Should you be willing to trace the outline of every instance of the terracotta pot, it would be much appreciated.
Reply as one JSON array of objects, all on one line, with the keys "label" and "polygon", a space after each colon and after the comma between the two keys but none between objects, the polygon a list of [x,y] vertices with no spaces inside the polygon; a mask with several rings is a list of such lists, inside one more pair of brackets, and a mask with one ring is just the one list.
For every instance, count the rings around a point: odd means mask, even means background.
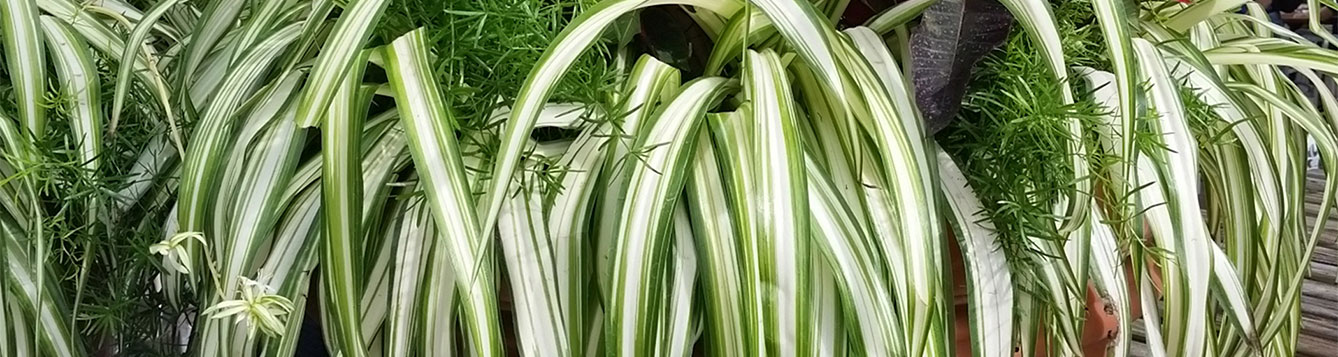
[{"label": "terracotta pot", "polygon": [[[1108,345],[1121,333],[1128,333],[1119,331],[1114,306],[1107,306],[1093,286],[1089,285],[1087,289],[1087,314],[1081,335],[1083,352],[1086,356],[1105,356]],[[957,356],[971,356],[971,351],[966,284],[959,248],[955,239],[950,239],[950,259],[952,272],[955,326],[956,332],[955,350]],[[1140,292],[1134,281],[1131,269],[1126,269],[1126,280],[1132,301],[1131,312],[1134,319],[1141,317],[1141,305],[1137,303]],[[1154,286],[1161,286],[1160,277],[1155,267],[1149,267]],[[1047,355],[1045,341],[1039,339],[1036,344],[1037,355]],[[1021,356],[1019,351],[1015,356]],[[1127,260],[1126,267],[1130,266]]]}]

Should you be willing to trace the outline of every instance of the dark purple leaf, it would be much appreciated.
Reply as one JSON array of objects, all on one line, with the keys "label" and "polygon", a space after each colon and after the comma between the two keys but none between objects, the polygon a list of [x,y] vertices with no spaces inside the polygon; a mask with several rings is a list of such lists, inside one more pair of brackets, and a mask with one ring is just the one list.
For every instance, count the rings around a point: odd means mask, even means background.
[{"label": "dark purple leaf", "polygon": [[920,24],[913,30],[911,38],[912,72],[918,106],[923,116],[927,133],[931,135],[945,127],[957,114],[974,66],[979,60],[1006,40],[1014,18],[998,0],[939,0],[928,8],[922,16]]}]

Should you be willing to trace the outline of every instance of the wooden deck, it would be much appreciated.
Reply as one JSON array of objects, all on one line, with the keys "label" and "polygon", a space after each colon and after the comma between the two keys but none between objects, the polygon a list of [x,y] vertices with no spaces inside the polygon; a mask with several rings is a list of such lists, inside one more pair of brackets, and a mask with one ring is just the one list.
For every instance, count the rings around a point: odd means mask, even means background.
[{"label": "wooden deck", "polygon": [[[1319,357],[1338,356],[1338,282],[1338,228],[1338,213],[1331,213],[1329,222],[1326,226],[1311,263],[1310,275],[1302,286],[1302,330],[1298,339],[1297,356],[1310,356]],[[1318,172],[1312,172],[1307,186],[1307,226],[1311,228],[1322,194],[1323,178]],[[1133,331],[1135,343],[1131,351],[1132,356],[1149,356],[1147,346],[1140,342],[1143,338],[1141,323],[1137,323]]]}]

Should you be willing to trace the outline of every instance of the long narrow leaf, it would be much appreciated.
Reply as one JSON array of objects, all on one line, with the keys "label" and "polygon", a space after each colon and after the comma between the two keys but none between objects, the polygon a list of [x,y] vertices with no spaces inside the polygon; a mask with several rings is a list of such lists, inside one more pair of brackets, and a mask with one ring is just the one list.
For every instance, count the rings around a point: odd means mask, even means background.
[{"label": "long narrow leaf", "polygon": [[689,82],[675,99],[662,110],[645,136],[637,140],[637,147],[649,147],[646,157],[631,173],[615,250],[610,302],[607,306],[608,337],[616,353],[627,355],[653,353],[656,332],[653,318],[661,313],[651,303],[666,289],[654,268],[668,259],[670,246],[666,240],[672,227],[673,208],[681,193],[687,174],[686,164],[696,141],[692,140],[707,109],[719,101],[735,87],[732,83],[723,78],[709,77]]},{"label": "long narrow leaf", "polygon": [[757,211],[758,223],[750,250],[759,257],[761,281],[753,282],[761,287],[763,305],[759,310],[767,323],[759,327],[767,340],[766,350],[781,354],[807,355],[812,351],[809,322],[809,252],[806,182],[795,103],[788,90],[789,82],[779,57],[771,51],[756,52],[748,51],[744,58],[744,80],[745,96],[753,106],[752,119],[754,137],[751,163],[754,167],[758,201],[750,202]]},{"label": "long narrow leaf", "polygon": [[425,339],[421,332],[427,329],[417,325],[421,308],[417,302],[422,290],[427,288],[420,277],[426,276],[425,271],[432,247],[432,238],[435,234],[427,210],[421,198],[414,198],[409,201],[398,226],[398,240],[395,244],[395,256],[393,288],[386,324],[386,354],[391,356],[410,355],[414,349],[416,339]]},{"label": "long narrow leaf", "polygon": [[[637,161],[631,154],[637,135],[650,125],[643,125],[656,111],[662,100],[666,101],[678,92],[680,82],[679,73],[676,69],[650,56],[642,56],[633,67],[622,93],[622,105],[617,109],[623,120],[614,127],[602,129],[592,134],[596,137],[610,136],[601,163],[585,163],[589,165],[603,164],[603,171],[599,178],[601,188],[593,194],[597,198],[593,232],[596,238],[594,253],[595,278],[606,300],[611,286],[612,256],[624,201],[630,165]],[[564,195],[579,193],[579,188],[566,184],[568,178],[576,179],[581,171],[573,171],[564,178]],[[564,215],[554,214],[555,222],[566,224]],[[583,140],[577,150],[585,147]],[[578,170],[583,167],[571,167]]]},{"label": "long narrow leaf", "polygon": [[[357,95],[369,51],[362,51],[348,61],[350,70],[342,73],[333,97],[335,101],[325,117],[321,130],[323,167],[322,184],[322,204],[325,217],[325,243],[322,252],[323,271],[322,282],[337,320],[331,325],[336,328],[343,355],[351,357],[365,356],[365,337],[361,334],[357,291],[362,289],[358,273],[362,265],[358,256],[362,236],[362,175],[360,162],[361,146],[360,139],[366,112],[365,105],[356,102],[369,100]],[[301,115],[301,103],[296,114]]]},{"label": "long narrow leaf", "polygon": [[942,275],[947,267],[944,257],[946,247],[940,237],[941,225],[933,187],[935,173],[924,136],[924,127],[907,85],[895,60],[883,42],[867,28],[856,27],[844,32],[849,38],[838,52],[865,104],[857,113],[869,116],[860,123],[873,140],[872,150],[863,153],[860,167],[869,197],[871,215],[876,211],[874,229],[898,237],[885,243],[883,251],[889,264],[901,263],[901,269],[892,269],[895,295],[905,302],[898,304],[902,320],[907,321],[903,339],[908,354],[946,355],[950,331],[946,315],[949,307]]},{"label": "long narrow leaf", "polygon": [[746,104],[733,112],[709,116],[709,129],[714,140],[717,157],[733,159],[718,161],[723,179],[722,185],[726,193],[731,222],[735,232],[733,240],[739,250],[741,290],[739,295],[743,329],[739,331],[742,335],[742,348],[751,353],[757,353],[763,346],[761,311],[762,306],[760,284],[760,257],[752,247],[758,222],[757,211],[752,203],[752,197],[756,189],[754,159],[750,153],[753,141],[753,134],[750,130],[753,116],[748,114],[752,109]]},{"label": "long narrow leaf", "polygon": [[[650,56],[642,56],[632,68],[616,114],[622,117],[620,121],[609,121],[584,129],[559,161],[557,166],[567,168],[561,179],[562,190],[553,196],[548,215],[548,230],[554,240],[559,284],[560,304],[567,313],[567,332],[573,351],[580,350],[586,329],[584,306],[588,301],[586,289],[589,272],[606,289],[610,273],[613,240],[625,179],[619,164],[630,150],[632,135],[639,131],[641,122],[653,112],[659,99],[676,90],[679,84],[678,71]],[[587,247],[593,235],[594,256],[590,256]],[[610,113],[598,113],[610,119]],[[599,227],[591,227],[593,221]]]},{"label": "long narrow leaf", "polygon": [[[426,188],[427,197],[438,232],[433,258],[437,262],[449,262],[454,272],[479,270],[471,279],[456,279],[465,329],[464,335],[472,347],[474,355],[493,356],[502,354],[502,344],[497,315],[497,300],[491,266],[492,255],[484,253],[487,235],[481,233],[454,130],[454,120],[440,94],[428,57],[425,33],[420,28],[395,40],[383,54],[386,60],[388,76],[396,94],[396,103],[408,137],[415,167]],[[447,275],[434,270],[427,301],[437,301],[434,296],[440,296]],[[434,316],[451,307],[431,304],[424,311],[425,316]]]},{"label": "long narrow leaf", "polygon": [[[1114,135],[1120,140],[1118,146],[1111,148],[1114,155],[1122,160],[1129,161],[1134,150],[1134,132],[1137,103],[1136,85],[1138,81],[1137,70],[1131,42],[1131,25],[1129,17],[1130,3],[1125,0],[1093,1],[1093,10],[1099,22],[1103,37],[1106,41],[1114,77],[1115,91],[1117,95],[1117,105],[1106,107],[1117,115],[1119,125]],[[1113,196],[1118,197],[1125,197],[1130,188],[1123,186],[1129,179],[1125,170],[1117,170],[1114,174],[1120,176],[1114,179]],[[1120,215],[1130,214],[1121,201],[1119,208]]]},{"label": "long narrow leaf", "polygon": [[1150,42],[1135,38],[1133,45],[1144,75],[1151,85],[1150,97],[1160,120],[1153,126],[1168,150],[1164,153],[1149,153],[1166,164],[1159,167],[1160,182],[1167,195],[1172,230],[1159,232],[1156,237],[1163,248],[1174,252],[1179,261],[1176,265],[1179,271],[1167,272],[1183,277],[1179,285],[1168,279],[1167,316],[1168,345],[1167,352],[1172,355],[1198,355],[1204,352],[1206,335],[1208,286],[1212,275],[1212,257],[1208,247],[1210,243],[1198,203],[1198,184],[1194,179],[1198,160],[1196,144],[1183,115],[1184,111],[1176,89],[1160,59],[1161,54]]},{"label": "long narrow leaf", "polygon": [[702,263],[702,283],[708,331],[708,345],[715,355],[746,355],[747,350],[743,343],[746,329],[750,328],[745,319],[742,305],[749,300],[743,297],[743,269],[737,232],[731,220],[729,197],[726,193],[714,146],[709,135],[700,135],[697,140],[690,176],[687,181],[686,196],[696,242]]},{"label": "long narrow leaf", "polygon": [[853,212],[847,203],[842,201],[824,169],[810,160],[808,167],[808,187],[809,201],[812,209],[810,214],[813,244],[827,256],[825,264],[829,264],[844,297],[849,300],[847,311],[856,319],[850,339],[858,339],[863,351],[869,355],[898,355],[903,348],[901,320],[898,319],[890,282],[884,275],[881,264],[876,258],[879,251],[871,234],[863,229],[854,218],[862,213]]},{"label": "long narrow leaf", "polygon": [[[140,52],[141,45],[157,23],[159,18],[179,2],[181,0],[163,0],[150,9],[146,15],[141,18],[126,40],[127,45],[121,55],[118,67],[111,116],[112,128],[118,122],[123,109],[125,97],[130,87],[130,82],[136,61],[136,54]],[[143,84],[153,87],[158,95],[169,124],[173,126],[174,140],[180,144],[181,139],[176,132],[174,114],[167,95],[165,82],[156,68],[150,68],[150,77],[154,80]]]},{"label": "long narrow leaf", "polygon": [[14,99],[19,111],[21,127],[31,135],[41,138],[44,134],[46,111],[42,106],[45,91],[46,65],[43,35],[39,26],[37,0],[6,1],[0,7],[0,23],[4,41],[5,55],[8,65],[8,71],[14,91]]},{"label": "long narrow leaf", "polygon": [[[45,15],[41,20],[42,28],[52,54],[61,90],[69,100],[65,104],[70,114],[71,139],[77,146],[77,158],[90,177],[96,174],[100,166],[100,155],[103,148],[102,143],[103,118],[101,92],[101,82],[92,55],[87,51],[89,47],[75,31],[65,22]],[[94,218],[95,212],[89,212],[89,219]],[[91,204],[92,209],[97,210],[97,204]]]},{"label": "long narrow leaf", "polygon": [[[814,355],[823,356],[847,356],[847,331],[844,322],[844,315],[840,292],[830,267],[826,264],[817,263],[809,265],[813,270],[809,276],[813,280],[810,284],[815,292],[811,298],[814,303],[810,310],[815,332],[811,334]],[[822,261],[818,256],[816,261]]]},{"label": "long narrow leaf", "polygon": [[[102,119],[101,81],[91,55],[87,50],[88,46],[66,22],[44,15],[40,20],[44,36],[51,52],[61,90],[69,100],[64,105],[69,114],[71,139],[77,147],[75,156],[84,170],[81,176],[92,181],[99,173],[102,145]],[[48,254],[47,239],[38,237],[35,259],[38,263],[35,270],[38,286],[44,286],[46,274],[46,261]],[[103,200],[93,197],[86,201],[85,221],[95,222],[102,211]],[[74,306],[77,314],[88,272],[87,261],[78,276]]]},{"label": "long narrow leaf", "polygon": [[378,20],[389,2],[385,0],[355,0],[342,13],[330,36],[317,58],[299,103],[297,118],[300,126],[309,127],[318,125],[323,113],[333,100],[343,80],[354,67],[361,65],[356,55],[367,41],[373,26]]},{"label": "long narrow leaf", "polygon": [[212,102],[207,107],[193,130],[192,139],[183,162],[179,200],[180,212],[179,217],[181,230],[187,232],[203,232],[209,225],[207,211],[211,206],[219,180],[216,176],[222,164],[220,154],[235,131],[235,126],[228,121],[236,112],[241,103],[259,86],[259,78],[297,34],[297,26],[289,26],[278,30],[259,44],[241,60],[235,70],[230,73]]},{"label": "long narrow leaf", "polygon": [[1092,273],[1094,284],[1106,300],[1106,304],[1112,305],[1117,322],[1118,333],[1114,337],[1108,348],[1109,353],[1119,357],[1128,356],[1132,338],[1131,328],[1132,324],[1131,300],[1127,283],[1123,255],[1119,248],[1113,231],[1104,221],[1101,210],[1093,209],[1090,224],[1093,224],[1091,241],[1092,261]]},{"label": "long narrow leaf", "polygon": [[[269,286],[276,288],[276,293],[293,301],[296,306],[304,306],[309,292],[311,274],[319,259],[322,231],[320,223],[320,190],[315,183],[311,183],[294,198],[294,202],[280,219],[279,225],[275,231],[275,246],[265,264],[261,268],[259,276],[269,278],[265,283]],[[297,309],[288,316],[287,331],[280,336],[267,338],[262,354],[267,357],[292,356],[298,345],[302,323],[306,309]]]},{"label": "long narrow leaf", "polygon": [[969,296],[971,339],[973,356],[1006,356],[1011,353],[1013,288],[1007,260],[999,246],[998,237],[992,224],[979,214],[985,208],[968,185],[965,177],[952,159],[944,152],[939,149],[937,156],[943,196],[952,215],[951,221],[962,255]]},{"label": "long narrow leaf", "polygon": [[895,28],[906,24],[920,15],[923,11],[937,1],[935,0],[910,0],[898,4],[870,18],[864,25],[879,34],[885,34],[891,31]]},{"label": "long narrow leaf", "polygon": [[[573,354],[567,329],[567,320],[570,316],[560,303],[558,271],[555,262],[555,242],[551,236],[544,221],[544,198],[541,190],[518,188],[503,206],[498,231],[507,268],[516,314],[518,345],[524,355],[568,356]],[[536,175],[528,171],[526,175]],[[527,180],[536,180],[536,176]]]},{"label": "long narrow leaf", "polygon": [[665,278],[672,283],[667,284],[663,298],[664,314],[661,319],[663,324],[659,327],[660,337],[657,342],[655,356],[692,356],[695,336],[692,331],[696,326],[694,293],[697,281],[698,260],[694,245],[693,227],[689,220],[686,208],[681,203],[673,216],[674,226],[672,234],[674,237],[672,259],[665,267]]},{"label": "long narrow leaf", "polygon": [[246,7],[246,2],[242,0],[222,0],[209,2],[203,11],[202,21],[198,22],[192,32],[190,45],[186,51],[183,66],[179,71],[182,75],[178,79],[179,86],[191,84],[190,78],[194,78],[194,73],[203,60],[214,50],[220,39],[226,35],[227,30]]}]

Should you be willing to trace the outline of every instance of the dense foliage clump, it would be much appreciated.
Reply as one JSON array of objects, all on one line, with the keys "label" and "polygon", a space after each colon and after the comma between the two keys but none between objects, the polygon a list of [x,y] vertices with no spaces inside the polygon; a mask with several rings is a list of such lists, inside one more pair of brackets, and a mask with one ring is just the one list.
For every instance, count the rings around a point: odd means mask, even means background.
[{"label": "dense foliage clump", "polygon": [[[1066,127],[1068,119],[1079,118],[1089,127],[1101,110],[1081,92],[1076,93],[1079,102],[1066,106],[1060,98],[1061,83],[1051,76],[1039,49],[1021,26],[1015,26],[1006,43],[978,64],[958,118],[936,137],[941,146],[960,161],[973,189],[979,194],[987,215],[997,228],[1005,251],[1015,266],[1032,261],[1030,237],[1062,240],[1055,228],[1055,215],[1062,212],[1061,199],[1072,186],[1072,167],[1067,148],[1070,137]],[[1067,63],[1108,70],[1098,26],[1088,4],[1076,0],[1056,3],[1055,9]],[[1096,155],[1088,154],[1093,167],[1100,167]]]},{"label": "dense foliage clump", "polygon": [[[73,109],[67,94],[53,83],[44,97],[49,123],[44,138],[31,141],[33,155],[26,158],[5,157],[6,161],[34,169],[15,171],[11,164],[4,167],[5,181],[32,180],[42,201],[43,231],[48,232],[47,275],[74,299],[79,309],[73,311],[83,333],[94,336],[118,336],[117,340],[91,341],[90,347],[148,356],[166,353],[162,327],[174,324],[181,312],[172,309],[152,287],[153,277],[160,273],[158,259],[147,253],[148,245],[162,239],[162,226],[150,222],[160,222],[167,213],[162,201],[168,198],[168,188],[160,184],[151,185],[141,202],[124,207],[119,203],[127,187],[144,182],[144,178],[132,176],[137,161],[148,150],[171,150],[151,143],[166,139],[167,128],[151,95],[141,87],[132,90],[114,135],[103,136],[102,163],[94,173],[78,157],[76,139],[63,134],[71,131]],[[101,98],[111,98],[114,90],[116,62],[102,55],[94,55],[101,87]],[[9,83],[0,86],[0,113],[17,113]],[[10,78],[7,67],[0,66],[0,77]]]},{"label": "dense foliage clump", "polygon": [[[445,98],[450,98],[462,131],[496,131],[488,122],[496,111],[511,103],[545,49],[581,10],[595,4],[598,0],[512,0],[490,1],[455,0],[393,0],[387,9],[375,33],[379,38],[373,41],[388,42],[411,30],[422,28],[426,31],[434,56],[434,67]],[[615,90],[617,71],[614,65],[614,56],[608,43],[601,42],[589,50],[564,77],[554,92],[553,101],[598,106],[611,100],[607,96]],[[475,136],[482,148],[497,147],[490,136]]]}]

